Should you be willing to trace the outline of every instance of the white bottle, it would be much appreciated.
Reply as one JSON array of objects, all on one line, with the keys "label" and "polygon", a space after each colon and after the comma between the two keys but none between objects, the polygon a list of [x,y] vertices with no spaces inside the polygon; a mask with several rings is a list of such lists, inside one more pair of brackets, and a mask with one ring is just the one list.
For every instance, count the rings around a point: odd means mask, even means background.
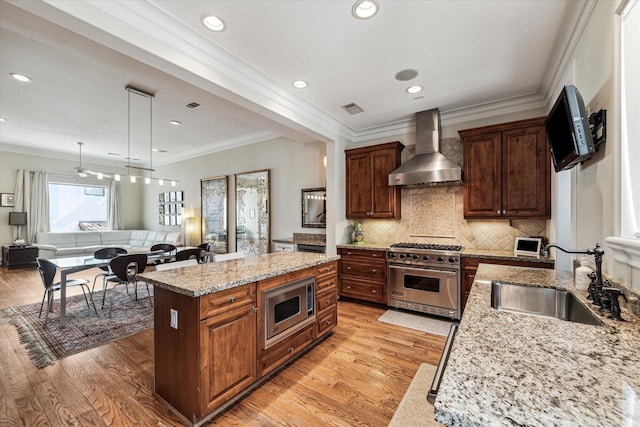
[{"label": "white bottle", "polygon": [[580,266],[575,269],[575,285],[578,290],[587,291],[590,281],[589,274],[594,271],[587,265],[587,259],[583,257],[580,260]]}]

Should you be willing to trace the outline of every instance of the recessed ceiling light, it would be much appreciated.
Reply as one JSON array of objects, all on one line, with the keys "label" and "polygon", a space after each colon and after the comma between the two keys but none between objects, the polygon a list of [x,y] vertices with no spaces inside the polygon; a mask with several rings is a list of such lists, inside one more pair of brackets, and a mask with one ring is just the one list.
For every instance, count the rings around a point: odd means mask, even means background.
[{"label": "recessed ceiling light", "polygon": [[214,15],[204,15],[201,19],[204,26],[213,31],[220,32],[226,29],[226,25],[224,21],[220,18]]},{"label": "recessed ceiling light", "polygon": [[22,74],[16,73],[10,73],[11,76],[15,79],[22,82],[31,82],[32,79],[28,76]]},{"label": "recessed ceiling light", "polygon": [[396,80],[401,81],[407,81],[411,80],[417,76],[418,75],[418,71],[414,69],[406,69],[400,71],[396,73],[395,78]]},{"label": "recessed ceiling light", "polygon": [[352,12],[353,16],[357,19],[369,19],[376,15],[379,10],[380,6],[376,0],[359,0],[354,3],[352,8]]},{"label": "recessed ceiling light", "polygon": [[175,120],[171,120],[168,122],[172,125],[178,126],[182,124],[181,121]]},{"label": "recessed ceiling light", "polygon": [[421,92],[423,89],[423,87],[418,85],[414,85],[406,89],[406,92],[410,94],[415,94]]},{"label": "recessed ceiling light", "polygon": [[302,89],[308,87],[308,82],[307,82],[303,80],[296,80],[292,82],[292,84],[295,88]]},{"label": "recessed ceiling light", "polygon": [[0,117],[0,122],[6,122],[6,118],[2,117]]}]

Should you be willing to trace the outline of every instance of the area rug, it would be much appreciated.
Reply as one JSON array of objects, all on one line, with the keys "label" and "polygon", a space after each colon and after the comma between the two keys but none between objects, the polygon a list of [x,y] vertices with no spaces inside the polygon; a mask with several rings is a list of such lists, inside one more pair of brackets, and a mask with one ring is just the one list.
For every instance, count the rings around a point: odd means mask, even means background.
[{"label": "area rug", "polygon": [[423,315],[419,313],[412,313],[400,310],[391,309],[386,311],[378,320],[387,323],[401,326],[437,335],[447,336],[451,325],[456,322],[427,315]]},{"label": "area rug", "polygon": [[415,427],[422,427],[443,426],[434,419],[434,409],[431,403],[428,402],[426,398],[437,367],[426,363],[421,365],[409,386],[390,422],[388,427],[404,427],[408,426]]},{"label": "area rug", "polygon": [[138,286],[138,302],[134,298],[132,290],[129,296],[122,286],[117,289],[111,318],[109,318],[109,307],[112,291],[108,291],[105,309],[101,310],[102,291],[94,293],[98,316],[93,309],[89,310],[83,295],[68,297],[66,306],[67,324],[61,328],[59,324],[59,305],[57,292],[53,310],[49,315],[46,327],[44,325],[45,312],[39,319],[40,302],[18,307],[12,307],[0,310],[0,321],[13,324],[17,328],[20,340],[26,348],[32,362],[39,368],[47,366],[64,357],[103,345],[109,342],[139,333],[153,327],[153,312],[145,286]]}]

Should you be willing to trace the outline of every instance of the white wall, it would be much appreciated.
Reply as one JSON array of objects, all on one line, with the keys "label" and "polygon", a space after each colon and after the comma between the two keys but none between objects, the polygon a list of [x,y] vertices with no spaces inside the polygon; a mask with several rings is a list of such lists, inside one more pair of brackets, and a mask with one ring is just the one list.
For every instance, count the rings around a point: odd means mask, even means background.
[{"label": "white wall", "polygon": [[[325,154],[325,144],[320,142],[303,144],[282,138],[202,156],[156,168],[156,175],[174,179],[180,181],[175,188],[161,187],[151,184],[145,194],[144,226],[150,228],[157,228],[158,210],[158,193],[164,191],[184,191],[184,208],[193,215],[200,217],[200,179],[225,175],[229,176],[229,227],[230,233],[235,229],[235,219],[234,174],[259,170],[270,169],[271,181],[271,238],[290,238],[294,232],[313,233],[325,233],[324,229],[301,228],[301,188],[326,187],[326,170],[323,164],[323,158]],[[235,241],[233,235],[230,234],[230,250],[234,250]]]},{"label": "white wall", "polygon": [[[60,159],[0,151],[0,193],[14,193],[16,173],[18,169],[22,169],[34,171],[45,171],[54,174],[70,175],[78,161]],[[122,193],[124,225],[126,229],[137,229],[143,227],[143,217],[141,213],[143,187],[139,184],[134,184],[122,182]],[[5,207],[0,207],[0,244],[7,244],[13,242],[12,226],[8,226],[8,217],[13,208]],[[103,167],[97,168],[93,165],[82,163],[87,168],[106,169]],[[89,181],[85,180],[77,182],[89,182],[99,185],[100,181],[94,180]],[[119,172],[126,173],[124,170]]]},{"label": "white wall", "polygon": [[615,226],[619,200],[619,189],[615,178],[620,172],[614,154],[620,144],[620,140],[616,124],[619,119],[619,106],[614,102],[615,36],[617,16],[615,12],[618,2],[612,1],[599,1],[593,12],[573,54],[575,62],[575,84],[582,95],[585,103],[594,111],[603,108],[607,110],[607,142],[593,158],[584,164],[576,167],[576,209],[577,229],[576,244],[578,248],[592,247],[598,242],[605,247],[603,270],[607,274],[612,268],[612,252],[607,249],[604,241],[607,236],[615,235]]}]

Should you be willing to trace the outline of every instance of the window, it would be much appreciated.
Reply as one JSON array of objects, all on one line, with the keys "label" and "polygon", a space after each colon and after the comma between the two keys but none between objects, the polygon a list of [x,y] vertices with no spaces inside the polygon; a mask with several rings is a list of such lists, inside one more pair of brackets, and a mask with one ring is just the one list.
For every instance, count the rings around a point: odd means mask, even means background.
[{"label": "window", "polygon": [[629,0],[622,3],[620,12],[621,18],[621,175],[622,194],[621,199],[621,235],[625,237],[633,237],[640,238],[640,179],[640,169],[637,164],[640,157],[640,121],[636,118],[640,117],[640,78],[640,55],[638,55],[638,45],[640,41],[640,6],[636,0]]},{"label": "window", "polygon": [[49,201],[50,231],[55,232],[90,230],[106,230],[108,214],[108,188],[103,186],[82,185],[62,183],[49,183]]}]

